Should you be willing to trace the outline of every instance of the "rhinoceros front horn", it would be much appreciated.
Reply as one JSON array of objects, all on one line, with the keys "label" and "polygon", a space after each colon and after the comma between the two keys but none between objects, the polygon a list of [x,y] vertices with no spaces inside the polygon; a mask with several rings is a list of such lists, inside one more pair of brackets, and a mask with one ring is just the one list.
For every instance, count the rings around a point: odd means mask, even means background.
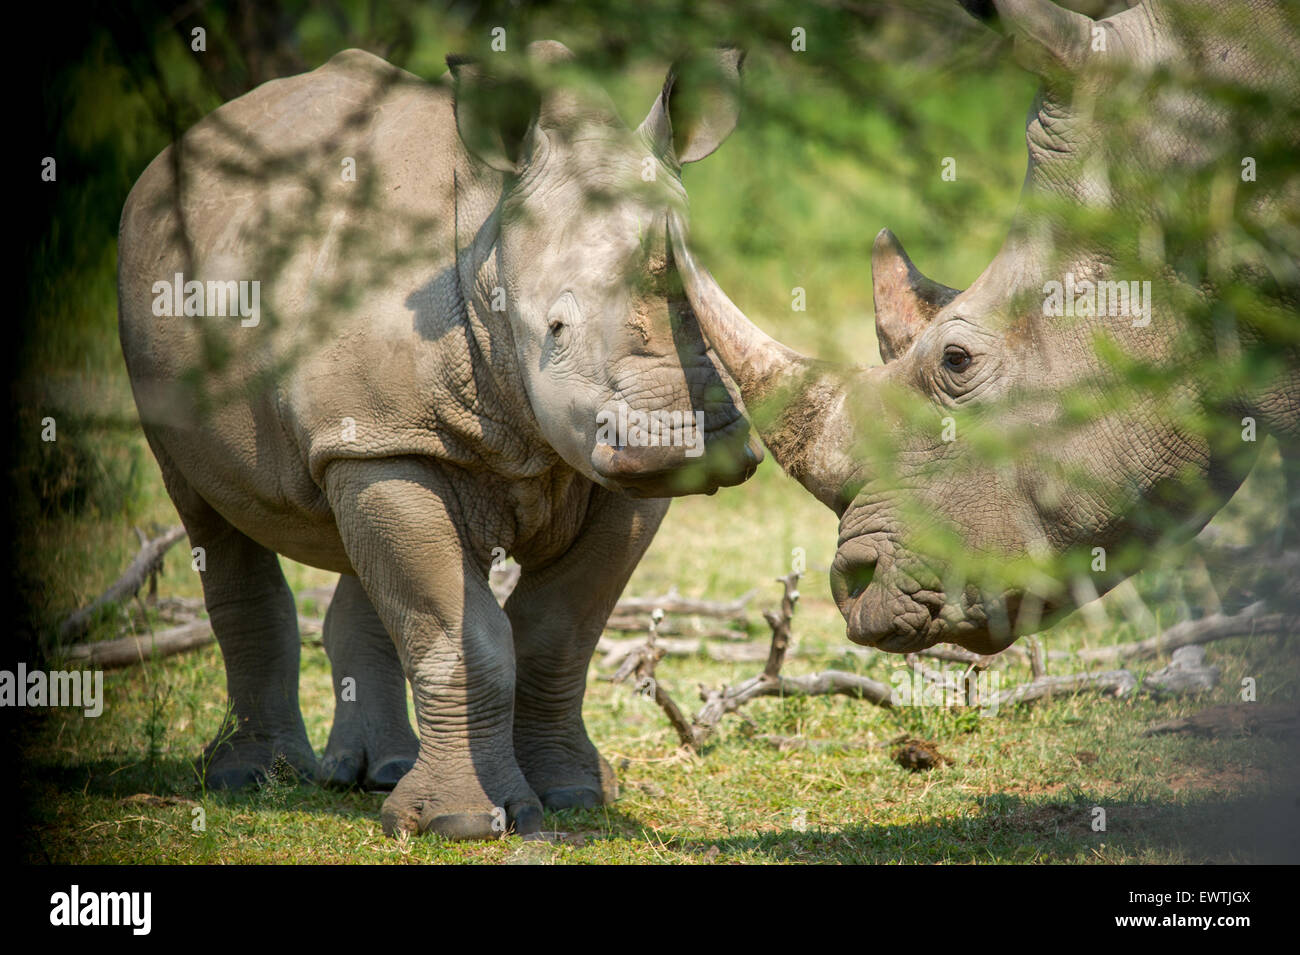
[{"label": "rhinoceros front horn", "polygon": [[751,322],[718,285],[708,270],[698,263],[688,245],[685,227],[677,213],[672,211],[667,222],[673,258],[691,306],[707,341],[738,387],[752,421],[782,469],[838,514],[845,508],[845,490],[854,471],[850,457],[851,435],[842,408],[849,371],[806,357],[776,341]]}]

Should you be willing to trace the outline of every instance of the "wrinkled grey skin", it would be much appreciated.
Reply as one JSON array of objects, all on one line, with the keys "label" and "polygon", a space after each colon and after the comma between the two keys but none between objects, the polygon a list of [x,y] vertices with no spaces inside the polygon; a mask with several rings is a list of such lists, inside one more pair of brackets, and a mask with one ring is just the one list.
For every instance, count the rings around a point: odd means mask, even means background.
[{"label": "wrinkled grey skin", "polygon": [[[999,566],[1059,567],[1061,555],[1148,548],[1170,527],[1184,539],[1202,528],[1244,479],[1266,434],[1277,437],[1289,477],[1289,534],[1300,528],[1300,357],[1293,348],[1279,356],[1281,370],[1243,390],[1211,400],[1212,378],[1255,333],[1243,322],[1204,346],[1207,354],[1176,394],[1181,406],[1223,424],[1222,443],[1184,426],[1158,397],[1123,379],[1098,357],[1092,337],[1100,332],[1127,354],[1160,366],[1189,341],[1187,316],[1172,306],[1181,278],[1157,260],[1146,274],[1115,274],[1116,251],[1139,249],[1145,225],[1184,210],[1153,207],[1153,192],[1128,195],[1114,172],[1134,163],[1157,178],[1215,164],[1234,182],[1248,150],[1228,135],[1226,123],[1192,96],[1152,99],[1136,136],[1095,121],[1088,104],[1118,92],[1115,64],[1135,82],[1158,65],[1193,70],[1198,78],[1295,96],[1300,43],[1271,2],[1230,5],[1249,21],[1239,41],[1201,35],[1203,5],[1144,3],[1097,23],[1043,0],[1000,0],[996,5],[1021,62],[1042,73],[1045,83],[1026,124],[1029,164],[1023,203],[1000,254],[966,291],[948,288],[922,277],[887,230],[877,237],[873,258],[877,330],[884,367],[848,368],[806,359],[771,339],[746,319],[691,256],[681,223],[670,224],[675,254],[705,332],[737,383],[767,445],[781,466],[842,518],[830,583],[853,641],[895,652],[915,651],[945,640],[989,654],[1105,590],[1135,568],[1111,566],[1081,583],[1058,575],[1030,583],[965,577],[939,547],[927,547],[924,532],[945,527],[968,552]],[[1129,316],[1087,321],[1045,315],[1043,286],[1068,272],[1091,279],[1152,279],[1151,324],[1135,328]],[[1125,224],[1106,250],[1088,245],[1044,199],[1069,207],[1114,209]],[[1297,214],[1297,196],[1276,194],[1262,176],[1247,206],[1256,229],[1266,231]],[[941,418],[949,416],[1002,438],[1013,454],[1001,467],[982,457],[970,439],[942,440]],[[1064,393],[1082,388],[1092,396],[1114,397],[1114,410],[1071,423]],[[1236,277],[1270,275],[1266,262],[1230,262]],[[1259,441],[1247,445],[1239,436],[1243,416],[1256,419]],[[1106,53],[1091,50],[1094,25],[1105,31]],[[1282,320],[1296,322],[1296,301]],[[1209,500],[1191,493],[1208,486]]]},{"label": "wrinkled grey skin", "polygon": [[[439,84],[426,83],[362,51],[345,51],[312,73],[267,83],[207,117],[184,137],[178,207],[175,145],[159,156],[135,185],[122,215],[119,267],[120,335],[144,429],[193,546],[205,549],[205,602],[223,653],[238,732],[206,753],[208,785],[239,786],[255,780],[281,754],[306,775],[318,771],[298,706],[299,640],[293,599],[276,554],[342,574],[323,629],[336,687],[336,718],[319,771],[327,784],[394,788],[382,808],[385,832],[429,830],[466,839],[539,828],[543,807],[595,806],[617,794],[612,773],[587,736],[580,713],[588,663],[604,622],[675,495],[743,482],[759,462],[734,387],[720,376],[666,261],[666,214],[684,200],[678,165],[708,156],[735,126],[739,54],[724,50],[709,59],[721,89],[699,110],[681,106],[673,73],[642,127],[627,130],[602,93],[497,82],[458,60]],[[174,274],[263,281],[261,319],[246,328],[238,318],[155,316],[153,284]],[[681,446],[619,448],[597,443],[597,412],[622,400],[633,409],[705,412],[705,452],[692,460]],[[523,567],[520,582],[503,609],[488,588],[489,564],[507,553]],[[535,78],[560,69],[570,54],[558,43],[529,48]],[[419,742],[407,720],[405,681],[413,688]],[[343,178],[344,156],[355,162],[356,182]]]}]

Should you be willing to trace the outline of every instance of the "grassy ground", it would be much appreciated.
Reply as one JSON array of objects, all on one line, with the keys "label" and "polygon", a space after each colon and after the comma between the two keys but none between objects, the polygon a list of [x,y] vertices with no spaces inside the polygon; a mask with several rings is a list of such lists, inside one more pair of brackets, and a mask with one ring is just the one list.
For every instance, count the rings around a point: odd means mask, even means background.
[{"label": "grassy ground", "polygon": [[[28,744],[23,786],[32,811],[28,858],[60,862],[696,862],[700,861],[967,862],[1163,862],[1260,860],[1276,851],[1248,823],[1269,811],[1269,791],[1286,780],[1294,754],[1265,737],[1216,740],[1140,736],[1147,725],[1236,698],[1242,676],[1256,676],[1262,703],[1294,697],[1295,659],[1272,637],[1214,643],[1209,658],[1224,671],[1220,687],[1204,698],[1162,702],[1082,697],[1002,710],[989,718],[959,709],[909,707],[890,712],[843,698],[758,700],[746,709],[754,724],[732,716],[700,757],[684,754],[658,708],[592,665],[585,714],[592,736],[618,772],[623,796],[608,810],[554,814],[549,825],[574,837],[559,843],[452,844],[431,837],[393,843],[377,827],[381,794],[334,794],[309,786],[273,782],[259,791],[240,795],[204,793],[192,762],[224,717],[224,676],[217,648],[107,674],[104,714],[93,720],[67,710],[49,711]],[[899,661],[891,656],[851,656],[824,580],[834,522],[808,505],[779,471],[766,466],[755,482],[713,500],[678,501],[629,592],[657,592],[674,583],[686,593],[728,597],[759,584],[761,605],[775,604],[780,588],[769,580],[785,569],[792,547],[807,546],[810,564],[794,626],[798,650],[786,669],[794,675],[834,666],[890,681]],[[326,655],[310,638],[303,648],[301,691],[309,735],[320,752],[328,735],[333,705]],[[688,708],[699,684],[735,683],[757,667],[671,658],[659,665],[661,682]],[[1050,648],[1095,646],[1144,636],[1111,608],[1116,624],[1097,633],[1072,620],[1050,633]],[[932,740],[950,764],[913,775],[890,760],[888,741],[904,733]],[[1138,580],[1165,622],[1174,616],[1167,570]],[[171,558],[161,588],[164,593],[195,593],[187,562]],[[813,740],[806,750],[779,751],[754,736],[767,733]],[[329,575],[287,563],[288,576],[297,588],[326,582]],[[73,567],[88,559],[94,544],[59,541]],[[1008,666],[1002,686],[1030,678],[1023,667]],[[1106,810],[1106,831],[1092,830],[1095,806]],[[206,829],[191,828],[201,806]]]},{"label": "grassy ground", "polygon": [[[1272,858],[1278,849],[1249,822],[1271,818],[1270,792],[1295,764],[1279,743],[1263,738],[1216,740],[1140,736],[1145,727],[1216,702],[1235,702],[1242,677],[1257,678],[1261,703],[1296,698],[1295,650],[1270,638],[1219,642],[1208,651],[1224,679],[1205,699],[1057,700],[984,718],[953,709],[909,708],[891,712],[842,698],[757,701],[745,710],[754,725],[732,716],[701,757],[683,755],[660,712],[592,667],[585,712],[591,735],[618,773],[624,795],[606,810],[556,814],[549,822],[575,837],[561,843],[389,841],[378,830],[379,794],[337,794],[278,782],[242,796],[204,793],[191,764],[224,717],[224,672],[216,648],[107,675],[104,715],[92,720],[63,709],[28,715],[19,785],[28,809],[26,856],[36,862],[1028,862],[1244,861]],[[876,362],[868,263],[872,237],[886,224],[903,239],[920,267],[940,282],[964,287],[997,252],[1024,170],[1023,117],[1034,83],[1015,69],[863,71],[879,98],[851,96],[829,82],[814,53],[802,61],[774,46],[754,51],[747,66],[751,102],[737,132],[716,156],[687,170],[695,241],[718,280],[761,324],[810,354]],[[103,211],[46,238],[41,277],[33,280],[40,320],[22,348],[18,401],[19,579],[47,650],[59,617],[102,591],[130,560],[137,546],[132,527],[166,526],[178,521],[137,425],[116,339],[113,229],[126,189],[165,140],[121,70],[88,59],[80,81],[85,91],[66,123],[96,174]],[[708,498],[678,500],[628,591],[729,597],[759,586],[759,606],[775,604],[794,549],[805,549],[808,569],[794,629],[799,650],[786,672],[852,667],[888,682],[898,660],[850,655],[825,577],[837,536],[834,517],[767,461],[752,482]],[[301,694],[310,740],[322,751],[332,718],[330,678],[322,649],[303,648]],[[689,711],[699,683],[735,682],[757,669],[700,659],[666,659],[658,676]],[[1277,508],[1276,462],[1221,521],[1238,538]],[[950,761],[932,772],[912,774],[892,763],[885,742],[905,733],[930,739]],[[662,82],[662,63],[616,83],[612,93],[629,121],[638,122]],[[1096,633],[1071,620],[1048,635],[1054,649],[1148,637],[1111,611],[1115,624]],[[443,51],[463,47],[464,36],[422,28],[409,65],[433,76]],[[1137,579],[1162,624],[1179,618],[1173,569]],[[166,562],[161,594],[199,596],[199,581],[178,549]],[[329,574],[284,562],[294,590],[333,583]],[[754,735],[802,736],[818,746],[779,753]],[[189,109],[207,109],[181,65],[175,93]],[[58,442],[36,441],[45,415],[58,419]],[[315,63],[343,46],[323,27]],[[115,637],[124,617],[100,620],[92,637]],[[835,146],[790,130],[829,129],[841,138]],[[939,179],[943,158],[956,158],[957,181]],[[807,292],[807,311],[790,308],[795,286]],[[1106,809],[1107,830],[1093,831],[1094,807]],[[572,40],[561,23],[543,34]],[[772,111],[785,102],[797,123]],[[1029,678],[1011,666],[1006,683]],[[205,829],[191,826],[201,807]]]}]

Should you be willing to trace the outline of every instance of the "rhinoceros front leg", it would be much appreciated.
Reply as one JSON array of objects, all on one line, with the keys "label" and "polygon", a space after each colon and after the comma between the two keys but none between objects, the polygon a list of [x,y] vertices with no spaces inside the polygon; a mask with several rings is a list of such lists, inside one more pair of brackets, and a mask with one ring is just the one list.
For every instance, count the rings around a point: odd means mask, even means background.
[{"label": "rhinoceros front leg", "polygon": [[516,757],[528,781],[547,809],[590,808],[617,798],[615,775],[589,739],[581,714],[589,661],[605,624],[626,583],[648,547],[668,507],[668,500],[634,500],[598,487],[592,491],[587,518],[578,539],[560,560],[542,569],[524,571],[506,606],[514,633],[517,675],[515,695],[514,740]]},{"label": "rhinoceros front leg", "polygon": [[513,735],[515,664],[509,622],[488,587],[486,566],[463,546],[465,524],[454,494],[434,466],[411,457],[373,461],[344,459],[328,466],[324,484],[350,561],[375,609],[394,640],[405,674],[411,682],[420,738],[417,760],[384,802],[382,817],[385,833],[432,831],[454,839],[492,838],[509,825],[519,832],[535,831],[541,826],[541,807],[514,758]]},{"label": "rhinoceros front leg", "polygon": [[323,785],[338,788],[360,786],[369,790],[390,790],[413,767],[419,746],[407,716],[407,681],[391,637],[355,575],[341,575],[324,620],[323,640],[331,665],[335,696],[335,717],[318,776]]}]

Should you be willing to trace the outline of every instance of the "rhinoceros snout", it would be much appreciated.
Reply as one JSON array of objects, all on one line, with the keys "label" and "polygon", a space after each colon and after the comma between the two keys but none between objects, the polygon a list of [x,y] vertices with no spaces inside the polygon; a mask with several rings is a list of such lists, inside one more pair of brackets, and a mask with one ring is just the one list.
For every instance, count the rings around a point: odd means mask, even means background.
[{"label": "rhinoceros snout", "polygon": [[701,493],[710,494],[720,488],[739,484],[751,477],[764,456],[761,445],[742,420],[705,436],[700,452],[693,456],[686,447],[667,445],[629,445],[620,447],[598,444],[592,452],[591,463],[595,472],[605,482],[635,497],[667,497]]}]

